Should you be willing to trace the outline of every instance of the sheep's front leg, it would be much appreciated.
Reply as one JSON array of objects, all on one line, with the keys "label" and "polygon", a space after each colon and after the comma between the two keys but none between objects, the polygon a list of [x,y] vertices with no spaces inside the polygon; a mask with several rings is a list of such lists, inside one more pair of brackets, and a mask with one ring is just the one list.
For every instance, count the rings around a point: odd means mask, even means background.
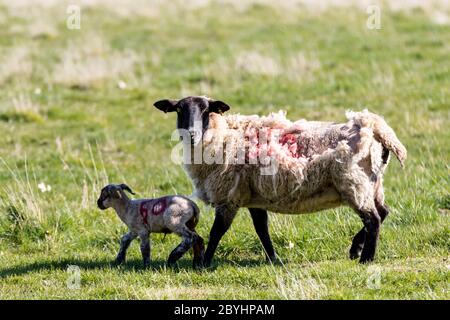
[{"label": "sheep's front leg", "polygon": [[132,240],[136,238],[136,235],[131,232],[127,232],[121,239],[120,244],[120,249],[116,258],[115,263],[115,264],[119,264],[118,265],[124,262],[126,258],[126,253]]},{"label": "sheep's front leg", "polygon": [[221,239],[226,232],[229,228],[237,212],[238,208],[225,205],[216,208],[216,214],[214,223],[210,232],[210,236],[204,260],[204,266],[209,267],[211,263],[214,254]]},{"label": "sheep's front leg", "polygon": [[141,239],[140,247],[143,260],[144,267],[146,267],[146,268],[150,266],[150,243],[149,234],[147,233],[140,235],[140,241]]},{"label": "sheep's front leg", "polygon": [[272,243],[269,233],[268,226],[268,215],[267,211],[263,209],[253,208],[248,208],[252,218],[255,230],[263,246],[265,251],[266,259],[273,262],[276,260],[275,252]]}]

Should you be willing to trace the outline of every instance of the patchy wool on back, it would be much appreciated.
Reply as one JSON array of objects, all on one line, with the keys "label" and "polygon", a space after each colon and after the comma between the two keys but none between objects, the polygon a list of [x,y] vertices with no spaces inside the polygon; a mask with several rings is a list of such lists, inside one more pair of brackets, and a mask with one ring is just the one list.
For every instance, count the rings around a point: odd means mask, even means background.
[{"label": "patchy wool on back", "polygon": [[[406,157],[406,149],[398,140],[393,131],[382,118],[366,111],[350,114],[348,122],[339,124],[326,122],[300,120],[293,122],[287,119],[285,113],[280,111],[267,116],[221,115],[214,113],[210,114],[209,130],[205,133],[203,140],[204,153],[210,157],[224,160],[216,163],[189,165],[185,166],[194,183],[198,197],[208,203],[215,205],[222,203],[233,203],[237,206],[251,206],[267,208],[273,211],[291,213],[307,211],[311,212],[337,206],[343,201],[341,197],[356,198],[357,206],[363,207],[365,202],[373,195],[373,191],[361,192],[361,190],[373,190],[373,187],[363,185],[371,182],[364,178],[373,176],[373,182],[381,176],[386,165],[382,159],[382,145],[393,151],[402,163]],[[340,190],[348,176],[356,188],[350,187]],[[362,181],[360,185],[353,183],[358,180]]]}]

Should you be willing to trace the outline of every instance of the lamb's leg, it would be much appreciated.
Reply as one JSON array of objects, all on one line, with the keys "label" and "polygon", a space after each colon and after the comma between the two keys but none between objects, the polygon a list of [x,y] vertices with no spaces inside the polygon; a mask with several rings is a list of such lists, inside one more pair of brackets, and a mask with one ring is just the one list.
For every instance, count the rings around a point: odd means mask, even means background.
[{"label": "lamb's leg", "polygon": [[196,268],[201,267],[203,266],[204,256],[204,249],[205,251],[204,245],[204,241],[202,237],[197,234],[197,237],[195,243],[194,241],[193,250],[194,256],[193,263],[193,267]]},{"label": "lamb's leg", "polygon": [[186,228],[184,228],[184,229],[176,233],[182,237],[182,240],[180,244],[173,250],[169,256],[167,264],[172,265],[176,263],[194,244],[196,242],[197,238],[196,234]]},{"label": "lamb's leg", "polygon": [[[351,259],[356,259],[360,257],[363,249],[366,237],[366,229],[364,226],[354,237],[352,243],[349,254]],[[375,204],[382,223],[385,219],[389,213],[389,207],[385,204],[379,202],[379,201],[375,200]]]},{"label": "lamb's leg", "polygon": [[209,267],[210,266],[213,256],[222,237],[226,232],[229,228],[237,212],[238,208],[223,205],[216,208],[216,214],[214,223],[210,232],[210,236],[206,252],[205,253],[204,266]]},{"label": "lamb's leg", "polygon": [[259,238],[263,246],[265,251],[266,259],[272,262],[276,260],[275,252],[272,243],[269,233],[268,226],[268,216],[267,211],[263,209],[253,208],[248,208],[252,218],[254,227]]},{"label": "lamb's leg", "polygon": [[140,237],[141,240],[140,247],[143,260],[144,267],[146,268],[150,266],[150,245],[149,234],[147,233],[143,234],[141,234]]},{"label": "lamb's leg", "polygon": [[121,239],[120,244],[120,249],[116,258],[115,263],[116,264],[120,264],[125,261],[126,257],[126,253],[129,246],[133,239],[134,240],[136,237],[136,235],[131,232],[126,233]]}]

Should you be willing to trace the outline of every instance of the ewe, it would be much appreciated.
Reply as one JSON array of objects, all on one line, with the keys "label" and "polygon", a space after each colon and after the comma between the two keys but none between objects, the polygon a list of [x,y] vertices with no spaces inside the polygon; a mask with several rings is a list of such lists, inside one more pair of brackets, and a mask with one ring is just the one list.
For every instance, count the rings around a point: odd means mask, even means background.
[{"label": "ewe", "polygon": [[[196,194],[201,200],[215,208],[216,214],[203,264],[209,265],[220,240],[231,224],[239,208],[246,207],[250,211],[256,231],[270,260],[275,259],[275,254],[268,231],[267,220],[267,210],[281,213],[298,214],[317,211],[344,205],[351,206],[361,218],[365,227],[353,238],[350,254],[351,259],[360,258],[361,264],[374,260],[380,225],[389,212],[384,202],[383,175],[389,159],[389,151],[393,152],[403,166],[406,156],[406,149],[397,138],[394,132],[380,116],[367,112],[348,113],[348,122],[342,124],[301,120],[296,122],[289,121],[280,113],[264,117],[235,115],[225,116],[221,114],[231,108],[224,103],[204,97],[189,97],[179,100],[160,100],[153,105],[161,111],[177,113],[177,130],[191,151],[192,159],[183,165],[192,180]],[[201,147],[208,159],[224,159],[216,162],[195,161],[196,149]]]}]

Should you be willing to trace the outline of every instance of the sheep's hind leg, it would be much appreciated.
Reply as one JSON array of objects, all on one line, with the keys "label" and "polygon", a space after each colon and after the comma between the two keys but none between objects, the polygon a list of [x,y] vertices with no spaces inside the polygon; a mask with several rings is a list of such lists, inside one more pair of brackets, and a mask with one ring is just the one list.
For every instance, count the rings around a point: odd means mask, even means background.
[{"label": "sheep's hind leg", "polygon": [[211,229],[210,234],[208,245],[205,254],[204,262],[204,266],[209,267],[215,252],[220,241],[223,236],[230,227],[238,209],[237,207],[232,207],[225,205],[216,208],[215,220]]},{"label": "sheep's hind leg", "polygon": [[[361,255],[361,253],[363,249],[366,238],[366,229],[364,226],[354,237],[352,243],[349,253],[351,259],[358,259]],[[383,204],[375,200],[375,204],[378,212],[378,214],[380,217],[381,223],[383,222],[389,213],[389,207],[385,204]]]},{"label": "sheep's hind leg", "polygon": [[180,244],[173,250],[169,256],[168,261],[167,260],[168,265],[174,265],[189,249],[193,246],[197,239],[196,234],[186,228],[186,229],[183,230],[178,232],[175,232],[182,237],[182,240]]},{"label": "sheep's hind leg", "polygon": [[252,218],[255,230],[264,248],[265,254],[267,260],[272,262],[276,261],[276,257],[275,253],[270,236],[268,228],[268,216],[267,211],[263,209],[253,208],[248,208]]},{"label": "sheep's hind leg", "polygon": [[363,220],[366,230],[366,237],[363,249],[361,254],[360,263],[367,263],[373,261],[375,254],[379,235],[379,231],[381,223],[381,219],[376,210],[364,213]]}]

